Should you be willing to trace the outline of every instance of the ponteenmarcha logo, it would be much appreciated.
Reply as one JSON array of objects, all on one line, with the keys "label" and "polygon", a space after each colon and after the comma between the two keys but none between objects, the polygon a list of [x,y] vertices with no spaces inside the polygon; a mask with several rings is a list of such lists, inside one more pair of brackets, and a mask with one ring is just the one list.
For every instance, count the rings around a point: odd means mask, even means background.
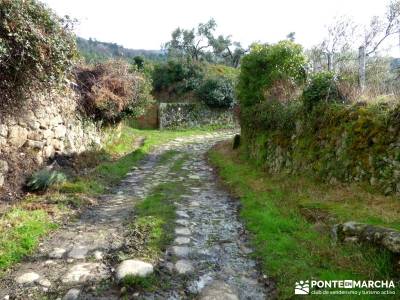
[{"label": "ponteenmarcha logo", "polygon": [[309,294],[309,282],[308,280],[306,281],[302,281],[296,282],[295,287],[295,294],[298,295],[305,295]]},{"label": "ponteenmarcha logo", "polygon": [[309,295],[313,294],[326,295],[340,295],[338,294],[345,295],[396,295],[395,284],[393,280],[380,280],[376,281],[372,280],[367,280],[363,281],[359,280],[327,280],[329,281],[321,280],[302,280],[295,283],[295,295]]}]

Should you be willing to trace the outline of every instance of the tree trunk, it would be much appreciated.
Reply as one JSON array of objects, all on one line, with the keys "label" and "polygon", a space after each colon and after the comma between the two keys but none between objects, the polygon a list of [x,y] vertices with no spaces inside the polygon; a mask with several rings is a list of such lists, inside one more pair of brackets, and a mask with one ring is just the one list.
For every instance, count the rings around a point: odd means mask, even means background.
[{"label": "tree trunk", "polygon": [[364,92],[366,85],[366,55],[365,46],[361,46],[359,49],[359,87],[362,93],[363,92]]},{"label": "tree trunk", "polygon": [[327,54],[328,66],[328,70],[329,72],[333,72],[333,55],[330,53]]}]

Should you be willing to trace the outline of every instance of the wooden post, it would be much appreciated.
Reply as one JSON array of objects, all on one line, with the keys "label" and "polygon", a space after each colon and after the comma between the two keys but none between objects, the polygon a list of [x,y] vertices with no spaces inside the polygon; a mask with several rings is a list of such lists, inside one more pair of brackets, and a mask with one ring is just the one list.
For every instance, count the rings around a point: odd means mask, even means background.
[{"label": "wooden post", "polygon": [[329,72],[333,72],[333,55],[330,53],[327,54],[328,64],[328,70]]},{"label": "wooden post", "polygon": [[366,55],[365,46],[361,46],[359,49],[359,87],[362,93],[363,92],[364,92],[366,85]]}]

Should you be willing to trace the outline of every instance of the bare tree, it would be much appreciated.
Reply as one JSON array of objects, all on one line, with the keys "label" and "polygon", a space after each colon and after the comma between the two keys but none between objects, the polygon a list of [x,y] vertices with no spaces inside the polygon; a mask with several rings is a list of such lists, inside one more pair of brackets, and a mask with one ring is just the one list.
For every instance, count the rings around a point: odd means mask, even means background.
[{"label": "bare tree", "polygon": [[336,64],[340,62],[343,59],[342,54],[349,52],[357,26],[353,22],[351,19],[345,16],[343,16],[336,19],[335,23],[328,27],[328,35],[321,44],[319,48],[321,49],[322,54],[326,57],[328,69],[330,71],[334,71]]},{"label": "bare tree", "polygon": [[366,74],[366,58],[375,54],[383,43],[391,36],[400,34],[400,0],[391,0],[388,6],[385,18],[381,18],[376,16],[372,18],[368,28],[364,29],[364,38],[362,44],[359,49],[359,85],[362,92],[365,88]]}]

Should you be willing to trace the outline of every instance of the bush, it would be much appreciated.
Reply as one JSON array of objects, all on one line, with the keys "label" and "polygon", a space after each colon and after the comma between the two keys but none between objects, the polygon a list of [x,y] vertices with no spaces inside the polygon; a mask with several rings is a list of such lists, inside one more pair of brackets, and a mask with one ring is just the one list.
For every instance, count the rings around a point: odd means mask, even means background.
[{"label": "bush", "polygon": [[179,95],[190,91],[194,91],[198,87],[204,76],[203,66],[197,63],[191,62],[186,62],[179,60],[169,60],[168,62],[156,64],[153,71],[152,77],[154,90],[157,92],[165,91],[169,91],[171,93]]},{"label": "bush", "polygon": [[27,186],[28,190],[33,191],[44,191],[51,187],[52,186],[60,184],[65,182],[66,181],[66,177],[63,173],[56,171],[52,171],[45,169],[39,171],[35,173],[29,178],[26,186]]},{"label": "bush", "polygon": [[115,121],[121,118],[126,114],[137,116],[141,114],[146,106],[151,102],[152,98],[150,94],[151,90],[151,86],[145,75],[136,71],[131,70],[130,65],[122,60],[114,60],[92,66],[84,66],[77,69],[76,75],[80,91],[81,91],[83,100],[83,109],[88,116],[98,120],[109,122]]},{"label": "bush", "polygon": [[338,100],[341,98],[338,90],[337,83],[337,79],[332,72],[321,72],[312,76],[307,86],[303,92],[302,98],[304,106],[307,111],[311,111],[316,104],[323,102],[333,102]]},{"label": "bush", "polygon": [[242,107],[250,106],[266,100],[291,100],[283,98],[290,98],[305,81],[306,77],[305,67],[306,59],[301,46],[289,41],[282,41],[274,45],[264,45],[256,44],[252,46],[250,53],[243,57],[241,64],[241,71],[239,76],[238,89],[237,87],[239,101]]},{"label": "bush", "polygon": [[213,78],[209,78],[204,81],[199,88],[197,92],[198,96],[204,103],[210,107],[221,108],[232,108],[235,103],[234,86],[234,82],[228,78],[220,77],[215,77]]},{"label": "bush", "polygon": [[33,88],[46,88],[60,82],[72,69],[73,63],[77,55],[75,37],[71,31],[72,25],[69,19],[63,20],[57,16],[43,4],[35,0],[0,0],[0,88],[1,102],[8,100],[16,99],[16,93],[25,92]]}]

